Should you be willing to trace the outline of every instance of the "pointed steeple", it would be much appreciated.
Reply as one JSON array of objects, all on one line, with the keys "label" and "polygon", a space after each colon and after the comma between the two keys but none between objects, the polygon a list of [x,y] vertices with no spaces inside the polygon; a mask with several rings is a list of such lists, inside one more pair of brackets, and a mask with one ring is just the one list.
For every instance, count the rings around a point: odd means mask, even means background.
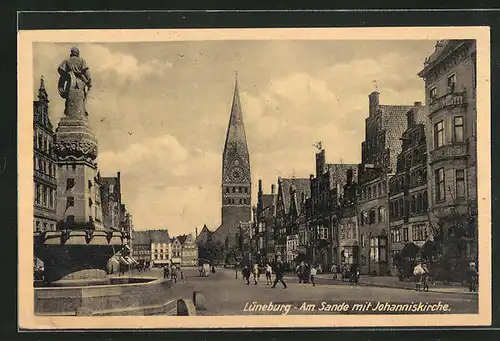
[{"label": "pointed steeple", "polygon": [[40,79],[40,86],[38,90],[38,97],[39,101],[41,101],[47,103],[49,102],[48,97],[48,95],[45,88],[43,74]]},{"label": "pointed steeple", "polygon": [[235,79],[235,85],[234,90],[231,110],[224,149],[223,160],[223,167],[225,171],[230,166],[229,163],[234,161],[235,157],[240,160],[238,161],[243,163],[243,167],[249,167],[249,158],[243,119],[243,114],[239,94],[239,86],[236,72]]}]

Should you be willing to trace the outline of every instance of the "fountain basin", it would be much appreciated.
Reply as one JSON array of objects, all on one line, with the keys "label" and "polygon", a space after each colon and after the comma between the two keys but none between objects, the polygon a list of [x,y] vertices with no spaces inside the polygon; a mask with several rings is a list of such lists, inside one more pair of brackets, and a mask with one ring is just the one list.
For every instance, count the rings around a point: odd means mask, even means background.
[{"label": "fountain basin", "polygon": [[175,308],[177,300],[171,293],[172,281],[168,279],[148,278],[142,277],[138,278],[128,277],[109,277],[110,284],[60,287],[43,284],[35,289],[35,315],[65,316],[120,315],[145,315],[164,314]]}]

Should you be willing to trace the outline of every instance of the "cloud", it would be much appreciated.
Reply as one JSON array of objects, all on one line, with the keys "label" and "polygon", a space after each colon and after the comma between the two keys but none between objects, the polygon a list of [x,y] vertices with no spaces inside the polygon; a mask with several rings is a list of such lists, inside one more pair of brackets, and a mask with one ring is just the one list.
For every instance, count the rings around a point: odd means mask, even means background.
[{"label": "cloud", "polygon": [[[231,105],[234,83],[233,72],[237,68],[240,81],[240,94],[252,168],[253,203],[255,203],[258,178],[263,179],[265,191],[269,191],[271,183],[276,183],[278,177],[306,177],[315,172],[315,149],[313,143],[321,140],[326,150],[327,162],[359,163],[361,156],[360,146],[364,136],[364,121],[368,114],[368,95],[374,88],[373,80],[377,80],[382,104],[410,104],[424,99],[423,82],[416,76],[426,55],[433,50],[434,42],[397,45],[393,42],[364,43],[319,41],[217,42],[201,42],[100,44],[77,44],[93,72],[94,84],[89,101],[89,122],[99,141],[99,167],[103,176],[111,176],[120,170],[122,178],[123,199],[132,215],[136,229],[168,228],[171,234],[188,233],[205,223],[213,230],[220,222],[221,158]],[[57,65],[67,56],[72,45],[41,43],[34,46],[34,90],[36,95],[39,77],[43,73],[51,102],[49,110],[52,122],[56,127],[65,103],[57,93]]]}]

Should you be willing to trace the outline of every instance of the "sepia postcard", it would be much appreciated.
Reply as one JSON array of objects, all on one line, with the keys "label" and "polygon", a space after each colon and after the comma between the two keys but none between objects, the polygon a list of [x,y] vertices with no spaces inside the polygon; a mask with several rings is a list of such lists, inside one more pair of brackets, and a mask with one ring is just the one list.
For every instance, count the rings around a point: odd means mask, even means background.
[{"label": "sepia postcard", "polygon": [[19,328],[24,330],[115,329],[482,326],[491,324],[490,97],[490,33],[488,27],[402,27],[394,28],[349,28],[18,31],[19,261]]}]

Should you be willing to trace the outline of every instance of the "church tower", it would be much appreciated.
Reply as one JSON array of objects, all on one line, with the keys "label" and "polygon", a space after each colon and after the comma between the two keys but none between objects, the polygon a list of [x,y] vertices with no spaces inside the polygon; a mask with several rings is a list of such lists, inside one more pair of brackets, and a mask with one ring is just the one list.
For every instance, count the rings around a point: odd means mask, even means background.
[{"label": "church tower", "polygon": [[251,219],[251,178],[249,154],[246,139],[238,87],[238,81],[236,77],[231,111],[222,160],[222,221],[221,225],[216,232],[217,239],[222,242],[227,246],[234,245],[240,222],[249,222]]}]

